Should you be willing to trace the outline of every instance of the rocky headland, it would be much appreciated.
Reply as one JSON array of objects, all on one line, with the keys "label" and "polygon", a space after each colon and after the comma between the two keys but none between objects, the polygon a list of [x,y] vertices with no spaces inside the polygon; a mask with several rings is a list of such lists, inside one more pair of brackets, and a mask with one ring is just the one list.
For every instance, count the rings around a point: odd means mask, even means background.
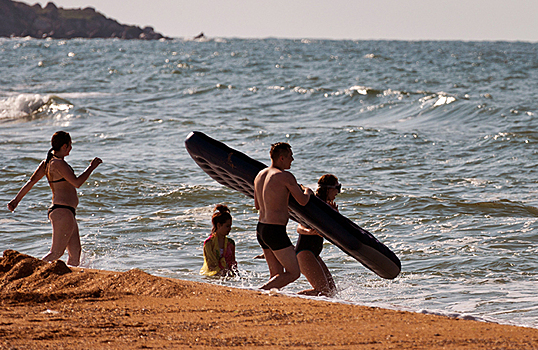
[{"label": "rocky headland", "polygon": [[151,27],[141,28],[137,26],[120,24],[115,20],[108,18],[91,7],[80,9],[70,9],[58,8],[54,3],[50,2],[44,7],[39,4],[32,5],[10,0],[0,0],[0,37],[23,37],[64,39],[79,38],[110,38],[156,40],[161,39],[169,39],[158,33]]}]

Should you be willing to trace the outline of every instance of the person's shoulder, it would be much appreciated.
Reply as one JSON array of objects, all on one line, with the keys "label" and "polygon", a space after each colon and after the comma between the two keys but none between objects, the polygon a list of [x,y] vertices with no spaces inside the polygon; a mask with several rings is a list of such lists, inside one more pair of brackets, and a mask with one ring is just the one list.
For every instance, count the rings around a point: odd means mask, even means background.
[{"label": "person's shoulder", "polygon": [[35,176],[39,177],[39,179],[45,175],[46,173],[47,164],[46,160],[42,160],[36,169],[33,176]]},{"label": "person's shoulder", "polygon": [[42,160],[39,164],[38,169],[44,168],[43,169],[47,166],[47,162],[46,160]]},{"label": "person's shoulder", "polygon": [[278,175],[290,182],[296,182],[296,179],[294,175],[290,172],[286,170],[281,170],[281,173]]},{"label": "person's shoulder", "polygon": [[227,237],[228,241],[228,243],[234,245],[235,247],[235,241],[231,238]]},{"label": "person's shoulder", "polygon": [[268,166],[267,168],[265,168],[259,171],[255,178],[256,179],[266,176],[267,172],[268,173],[270,169]]},{"label": "person's shoulder", "polygon": [[58,158],[52,158],[49,162],[49,166],[60,166],[67,165],[67,163],[64,159]]},{"label": "person's shoulder", "polygon": [[292,174],[286,170],[281,169],[276,167],[271,167],[267,168],[270,171],[271,175],[272,176],[288,176],[288,174]]}]

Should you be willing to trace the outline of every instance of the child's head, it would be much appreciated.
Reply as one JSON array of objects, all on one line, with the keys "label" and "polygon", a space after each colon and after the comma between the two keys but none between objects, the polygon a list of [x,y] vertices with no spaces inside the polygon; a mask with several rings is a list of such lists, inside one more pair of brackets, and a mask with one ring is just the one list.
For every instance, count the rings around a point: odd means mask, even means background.
[{"label": "child's head", "polygon": [[318,181],[318,188],[316,192],[316,195],[325,201],[329,200],[333,200],[337,193],[340,193],[341,189],[341,184],[339,184],[338,178],[332,174],[324,174]]},{"label": "child's head", "polygon": [[231,228],[232,222],[232,218],[229,210],[227,206],[222,204],[215,205],[214,212],[212,218],[212,222],[213,226],[212,231],[212,235],[218,232],[228,234]]}]

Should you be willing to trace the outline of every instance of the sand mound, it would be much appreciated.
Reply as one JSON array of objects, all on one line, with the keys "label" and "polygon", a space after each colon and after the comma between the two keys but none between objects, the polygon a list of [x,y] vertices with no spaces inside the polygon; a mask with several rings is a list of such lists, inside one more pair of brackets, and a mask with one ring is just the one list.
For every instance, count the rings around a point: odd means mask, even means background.
[{"label": "sand mound", "polygon": [[13,250],[5,250],[0,261],[0,299],[4,302],[39,302],[72,298],[112,298],[122,295],[141,295],[159,297],[183,297],[191,293],[195,287],[181,284],[173,280],[153,276],[136,269],[121,273],[100,273],[96,271],[78,268],[69,268],[63,261],[59,260],[49,263]]},{"label": "sand mound", "polygon": [[12,250],[6,250],[0,261],[0,349],[73,349],[116,350],[139,349],[224,349],[240,347],[266,349],[463,349],[538,349],[538,330],[405,312],[289,297],[276,293],[271,294],[195,282],[156,277],[139,270],[133,270],[121,273],[68,267],[61,261],[47,263]]}]

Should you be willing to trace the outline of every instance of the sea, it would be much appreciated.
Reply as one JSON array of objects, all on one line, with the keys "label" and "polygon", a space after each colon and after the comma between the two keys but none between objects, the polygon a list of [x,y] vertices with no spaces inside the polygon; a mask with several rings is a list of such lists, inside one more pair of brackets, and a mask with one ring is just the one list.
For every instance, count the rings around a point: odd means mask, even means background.
[{"label": "sea", "polygon": [[[255,238],[257,215],[252,199],[216,183],[194,163],[183,144],[190,131],[200,131],[268,165],[270,144],[282,141],[291,143],[295,159],[290,170],[301,184],[315,189],[318,177],[329,172],[336,175],[344,186],[336,201],[342,214],[373,234],[400,258],[403,271],[393,280],[382,279],[326,240],[321,256],[333,275],[339,290],[335,298],[314,298],[323,300],[538,328],[538,43],[520,42],[411,41],[380,41],[211,38],[197,41],[180,38],[166,41],[0,38],[0,203],[0,250],[11,249],[40,258],[47,253],[51,243],[51,228],[46,212],[52,198],[46,180],[38,182],[12,214],[6,207],[46,155],[53,132],[64,129],[73,137],[73,149],[66,159],[79,175],[95,156],[104,161],[78,191],[80,202],[77,213],[83,251],[82,267],[115,271],[138,269],[154,275],[255,290],[270,278],[265,260],[253,258],[262,252]],[[209,278],[198,275],[203,262],[203,241],[210,235],[212,210],[219,202],[229,206],[234,220],[230,237],[235,241],[239,275],[229,278]],[[288,296],[310,287],[303,276],[280,291]],[[291,220],[286,231],[295,243],[297,224]]]}]

